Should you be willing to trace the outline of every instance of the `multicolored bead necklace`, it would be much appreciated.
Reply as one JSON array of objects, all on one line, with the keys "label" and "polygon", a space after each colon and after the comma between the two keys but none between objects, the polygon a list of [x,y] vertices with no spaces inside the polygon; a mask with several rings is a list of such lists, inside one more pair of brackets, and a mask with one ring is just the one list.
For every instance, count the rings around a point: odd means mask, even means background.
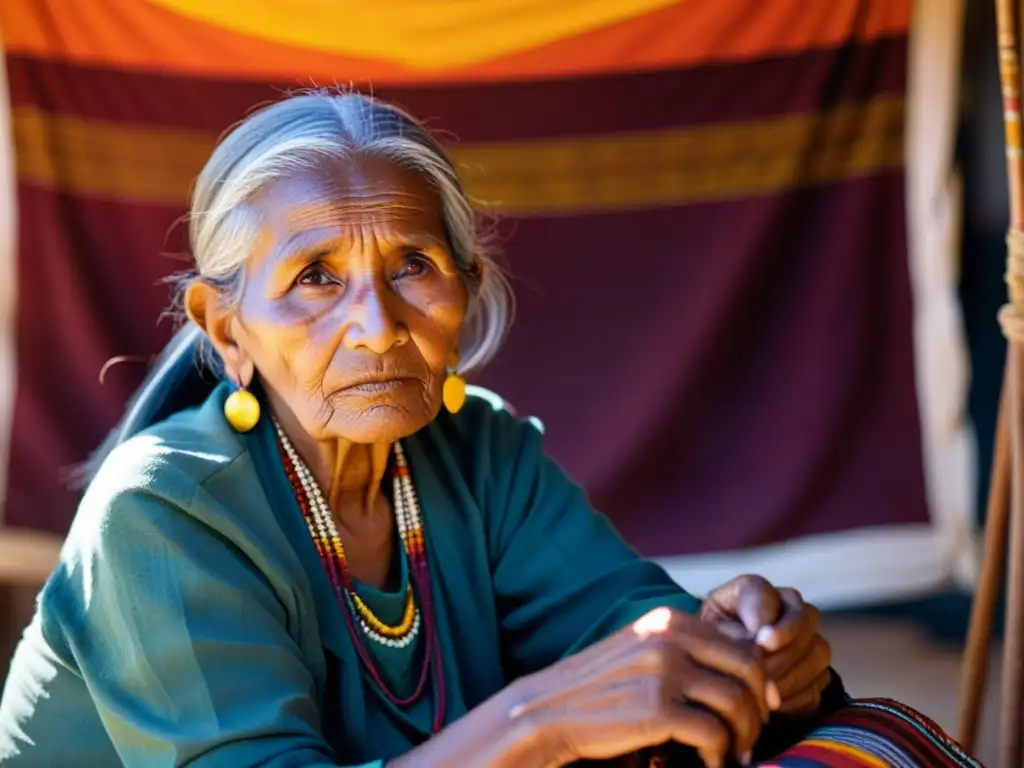
[{"label": "multicolored bead necklace", "polygon": [[[429,678],[433,675],[435,700],[433,731],[440,731],[444,721],[445,698],[440,646],[437,635],[426,550],[419,505],[401,443],[395,442],[392,475],[394,494],[393,503],[399,536],[407,556],[411,578],[406,593],[404,613],[398,624],[389,625],[374,614],[356,592],[347,565],[343,546],[328,503],[313,475],[279,425],[275,422],[282,461],[314,544],[333,586],[350,635],[361,661],[372,679],[389,701],[400,707],[406,707],[420,698]],[[423,669],[413,693],[405,698],[398,697],[389,689],[366,646],[366,639],[391,648],[406,648],[417,636],[422,626],[426,632]]]}]

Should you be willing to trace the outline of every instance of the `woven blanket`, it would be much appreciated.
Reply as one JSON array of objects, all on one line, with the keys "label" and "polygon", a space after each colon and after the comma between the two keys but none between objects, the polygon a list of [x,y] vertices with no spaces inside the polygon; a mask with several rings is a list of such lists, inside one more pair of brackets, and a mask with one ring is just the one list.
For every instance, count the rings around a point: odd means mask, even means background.
[{"label": "woven blanket", "polygon": [[804,740],[774,759],[761,763],[762,768],[940,768],[947,766],[982,768],[980,763],[971,758],[930,719],[899,703],[884,698],[854,701],[827,719]]},{"label": "woven blanket", "polygon": [[[798,743],[775,756],[756,763],[757,768],[985,768],[969,756],[929,718],[897,702],[886,699],[851,700],[835,713],[825,719]],[[617,761],[605,762],[581,762],[575,766],[614,766],[618,768],[700,768],[703,764],[692,748],[676,746],[667,746],[642,752]]]}]

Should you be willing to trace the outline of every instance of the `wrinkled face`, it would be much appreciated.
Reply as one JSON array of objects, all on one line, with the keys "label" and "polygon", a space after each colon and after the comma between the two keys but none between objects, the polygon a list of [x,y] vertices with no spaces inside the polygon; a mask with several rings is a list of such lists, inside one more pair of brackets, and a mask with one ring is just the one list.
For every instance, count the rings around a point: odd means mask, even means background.
[{"label": "wrinkled face", "polygon": [[361,157],[302,173],[270,185],[257,203],[263,224],[259,245],[247,264],[246,286],[239,305],[223,323],[226,342],[219,344],[208,320],[205,326],[235,379],[247,384],[254,371],[267,392],[274,411],[319,441],[340,438],[359,443],[391,441],[413,433],[432,420],[440,409],[442,384],[449,361],[454,357],[468,304],[467,292],[445,236],[438,195],[421,176],[379,158]]}]

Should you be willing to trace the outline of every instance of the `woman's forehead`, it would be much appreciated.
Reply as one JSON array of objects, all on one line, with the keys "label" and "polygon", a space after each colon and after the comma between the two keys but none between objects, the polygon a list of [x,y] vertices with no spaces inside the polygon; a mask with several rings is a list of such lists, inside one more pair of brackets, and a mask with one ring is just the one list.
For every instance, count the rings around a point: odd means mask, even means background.
[{"label": "woman's forehead", "polygon": [[286,238],[316,229],[347,230],[368,227],[394,229],[410,234],[418,233],[424,236],[443,236],[441,208],[438,194],[422,175],[384,159],[373,157],[355,157],[350,159],[326,161],[315,167],[301,170],[271,183],[263,192],[258,204],[266,233],[276,238]]}]

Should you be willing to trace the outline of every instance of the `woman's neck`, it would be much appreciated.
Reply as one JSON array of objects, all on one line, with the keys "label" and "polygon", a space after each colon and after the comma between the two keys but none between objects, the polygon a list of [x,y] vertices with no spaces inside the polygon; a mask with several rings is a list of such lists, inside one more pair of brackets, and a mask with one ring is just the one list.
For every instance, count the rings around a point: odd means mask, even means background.
[{"label": "woman's neck", "polygon": [[391,443],[359,444],[340,439],[317,444],[323,479],[314,470],[314,475],[327,495],[332,510],[338,515],[344,510],[356,510],[367,516],[375,510],[392,449]]},{"label": "woman's neck", "polygon": [[352,515],[370,516],[375,513],[393,446],[389,443],[360,444],[338,438],[327,440],[317,440],[309,436],[295,421],[282,414],[279,424],[313,475],[336,517]]}]

